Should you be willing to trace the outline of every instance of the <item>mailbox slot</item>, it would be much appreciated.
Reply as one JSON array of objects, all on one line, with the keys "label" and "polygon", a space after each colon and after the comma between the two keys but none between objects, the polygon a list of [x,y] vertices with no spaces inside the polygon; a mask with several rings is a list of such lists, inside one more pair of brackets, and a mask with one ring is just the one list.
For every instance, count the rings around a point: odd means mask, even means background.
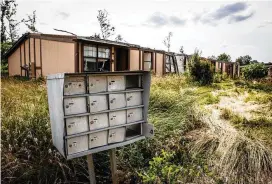
[{"label": "mailbox slot", "polygon": [[96,95],[94,96],[89,96],[89,100],[90,112],[97,112],[105,110],[108,110],[108,108],[107,95]]},{"label": "mailbox slot", "polygon": [[125,80],[124,76],[108,76],[108,81],[107,79],[108,85],[108,91],[120,91],[125,90]]},{"label": "mailbox slot", "polygon": [[73,98],[65,98],[64,101],[64,107],[65,115],[70,115],[75,114],[86,113],[87,111],[87,105],[86,98],[84,97],[77,97]]},{"label": "mailbox slot", "polygon": [[88,137],[89,136],[86,135],[82,136],[71,138],[67,140],[67,148],[68,154],[72,154],[88,150]]},{"label": "mailbox slot", "polygon": [[133,137],[142,135],[142,124],[140,123],[138,124],[131,125],[126,127],[126,139],[128,139],[133,138]]},{"label": "mailbox slot", "polygon": [[70,95],[81,94],[85,94],[86,92],[86,86],[85,82],[84,77],[66,77],[64,81],[64,95]]},{"label": "mailbox slot", "polygon": [[133,109],[128,109],[127,112],[127,123],[130,123],[143,120],[143,112],[142,108],[137,108]]},{"label": "mailbox slot", "polygon": [[108,127],[109,123],[108,122],[108,114],[106,113],[102,113],[100,114],[90,115],[89,118],[89,124],[90,130],[94,130],[102,128]]},{"label": "mailbox slot", "polygon": [[121,128],[110,129],[109,132],[108,138],[108,142],[109,144],[112,143],[121,142],[125,140],[125,135],[126,129],[125,127],[121,127]]},{"label": "mailbox slot", "polygon": [[89,76],[89,93],[92,93],[103,92],[107,91],[107,80],[106,76]]},{"label": "mailbox slot", "polygon": [[126,89],[140,88],[142,87],[141,84],[141,76],[137,75],[127,75],[126,78]]},{"label": "mailbox slot", "polygon": [[124,110],[120,111],[110,112],[109,115],[109,122],[110,126],[114,126],[124,124],[126,124],[126,111]]},{"label": "mailbox slot", "polygon": [[102,146],[107,145],[107,141],[108,131],[103,131],[99,132],[93,133],[89,135],[89,148],[92,148]]},{"label": "mailbox slot", "polygon": [[126,107],[126,103],[125,94],[123,93],[121,94],[109,94],[109,105],[110,109],[114,109]]},{"label": "mailbox slot", "polygon": [[85,132],[89,130],[88,125],[88,120],[87,116],[80,116],[82,117],[77,117],[67,118],[66,121],[66,127],[67,135],[77,134],[78,133]]},{"label": "mailbox slot", "polygon": [[142,92],[128,92],[130,93],[126,93],[126,96],[127,106],[133,106],[142,105]]}]

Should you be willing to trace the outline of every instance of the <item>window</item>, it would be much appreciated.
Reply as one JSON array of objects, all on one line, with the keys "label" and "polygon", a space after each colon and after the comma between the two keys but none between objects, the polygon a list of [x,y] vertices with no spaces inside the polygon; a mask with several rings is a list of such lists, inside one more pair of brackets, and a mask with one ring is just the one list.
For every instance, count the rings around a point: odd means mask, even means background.
[{"label": "window", "polygon": [[152,53],[150,52],[144,52],[144,67],[143,65],[144,69],[144,70],[149,71],[152,69]]},{"label": "window", "polygon": [[96,57],[97,55],[97,53],[96,46],[90,45],[85,45],[84,48],[84,56],[89,57]]},{"label": "window", "polygon": [[110,71],[110,49],[107,47],[102,47],[95,45],[84,45],[83,62],[84,60],[84,71]]},{"label": "window", "polygon": [[110,56],[110,49],[108,48],[103,48],[99,47],[98,50],[98,57],[101,58],[109,58]]}]

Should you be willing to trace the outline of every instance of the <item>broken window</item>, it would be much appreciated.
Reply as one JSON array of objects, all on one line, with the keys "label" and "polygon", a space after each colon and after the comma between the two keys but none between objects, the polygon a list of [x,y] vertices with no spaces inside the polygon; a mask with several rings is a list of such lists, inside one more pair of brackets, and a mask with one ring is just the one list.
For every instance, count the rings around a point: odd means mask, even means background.
[{"label": "broken window", "polygon": [[104,47],[96,45],[84,45],[84,51],[83,55],[84,65],[84,71],[110,71],[110,48],[108,47]]}]

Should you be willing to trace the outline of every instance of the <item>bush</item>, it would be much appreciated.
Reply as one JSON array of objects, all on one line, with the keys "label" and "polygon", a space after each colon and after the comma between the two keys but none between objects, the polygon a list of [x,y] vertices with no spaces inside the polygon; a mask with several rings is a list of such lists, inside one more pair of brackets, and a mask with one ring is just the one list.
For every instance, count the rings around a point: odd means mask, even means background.
[{"label": "bush", "polygon": [[245,79],[249,80],[258,79],[266,77],[268,73],[268,69],[264,64],[260,63],[253,63],[255,64],[251,64],[246,66],[242,69],[243,75],[245,78]]},{"label": "bush", "polygon": [[195,81],[199,82],[201,85],[205,85],[210,84],[213,82],[213,70],[211,64],[205,61],[200,61],[202,62],[196,62],[193,66],[192,64],[191,71],[191,75]]}]

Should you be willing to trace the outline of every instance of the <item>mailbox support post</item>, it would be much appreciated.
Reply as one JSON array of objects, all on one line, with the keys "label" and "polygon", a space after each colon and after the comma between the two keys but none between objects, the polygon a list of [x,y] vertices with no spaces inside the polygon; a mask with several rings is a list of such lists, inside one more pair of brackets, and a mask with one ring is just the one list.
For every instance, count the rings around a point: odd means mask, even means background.
[{"label": "mailbox support post", "polygon": [[117,184],[118,182],[117,173],[116,164],[117,166],[116,161],[116,148],[111,149],[109,150],[110,158],[111,172],[112,178],[112,182],[113,184]]},{"label": "mailbox support post", "polygon": [[92,154],[88,154],[90,155],[87,155],[87,159],[88,169],[89,174],[90,184],[96,184],[95,174],[94,169],[93,157]]}]

